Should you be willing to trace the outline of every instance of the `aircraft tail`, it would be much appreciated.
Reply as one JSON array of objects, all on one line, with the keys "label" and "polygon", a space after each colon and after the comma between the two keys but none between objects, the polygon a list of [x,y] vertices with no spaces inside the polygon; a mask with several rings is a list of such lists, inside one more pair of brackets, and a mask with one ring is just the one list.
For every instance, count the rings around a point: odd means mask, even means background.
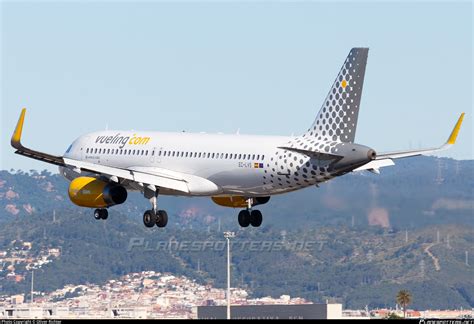
[{"label": "aircraft tail", "polygon": [[368,54],[368,48],[352,48],[347,57],[323,104],[314,122],[303,137],[313,137],[319,140],[335,141],[353,143],[355,138],[359,110]]}]

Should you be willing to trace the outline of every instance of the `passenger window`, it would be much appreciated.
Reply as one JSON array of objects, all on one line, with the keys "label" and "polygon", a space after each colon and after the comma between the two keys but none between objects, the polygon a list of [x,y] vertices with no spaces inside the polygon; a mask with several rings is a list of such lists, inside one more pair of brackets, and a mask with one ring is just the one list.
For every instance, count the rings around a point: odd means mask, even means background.
[{"label": "passenger window", "polygon": [[246,153],[245,155],[244,153],[242,159],[244,159],[245,161],[246,157]]},{"label": "passenger window", "polygon": [[252,160],[255,160],[255,154],[252,155]]},{"label": "passenger window", "polygon": [[264,155],[262,155],[262,162],[264,159]]},{"label": "passenger window", "polygon": [[260,158],[260,155],[257,155],[257,160],[261,159]]},{"label": "passenger window", "polygon": [[228,154],[226,153],[225,155],[225,159],[228,159]]}]

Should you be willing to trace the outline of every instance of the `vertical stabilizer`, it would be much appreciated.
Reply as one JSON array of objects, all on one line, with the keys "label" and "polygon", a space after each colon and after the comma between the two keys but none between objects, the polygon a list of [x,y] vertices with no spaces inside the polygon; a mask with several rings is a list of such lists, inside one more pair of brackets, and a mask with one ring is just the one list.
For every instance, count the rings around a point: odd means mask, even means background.
[{"label": "vertical stabilizer", "polygon": [[314,122],[309,130],[302,136],[316,138],[317,140],[334,141],[353,143],[355,138],[358,117],[368,53],[368,48],[352,48],[347,57],[322,106]]}]

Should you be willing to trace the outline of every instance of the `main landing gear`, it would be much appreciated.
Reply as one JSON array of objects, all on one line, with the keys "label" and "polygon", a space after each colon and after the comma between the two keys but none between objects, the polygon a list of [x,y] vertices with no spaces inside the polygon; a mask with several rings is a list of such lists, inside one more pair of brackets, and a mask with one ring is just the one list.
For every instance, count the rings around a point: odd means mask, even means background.
[{"label": "main landing gear", "polygon": [[94,214],[94,218],[97,220],[101,220],[99,219],[106,220],[108,217],[108,210],[106,209],[95,209]]},{"label": "main landing gear", "polygon": [[149,228],[154,227],[152,226],[164,227],[167,225],[168,221],[168,217],[167,212],[163,210],[157,210],[159,211],[155,212],[152,210],[146,210],[143,216],[143,221],[145,226]]},{"label": "main landing gear", "polygon": [[248,205],[247,209],[245,209],[239,212],[238,217],[238,221],[240,226],[243,227],[248,227],[250,224],[254,227],[258,227],[262,224],[263,218],[262,213],[258,210],[252,210],[253,201],[252,197],[247,200]]},{"label": "main landing gear", "polygon": [[145,197],[149,199],[153,209],[145,211],[143,218],[144,225],[149,228],[155,226],[162,228],[166,226],[168,222],[168,213],[164,210],[158,210],[157,207],[158,190],[154,185],[150,185],[145,188],[144,193]]}]

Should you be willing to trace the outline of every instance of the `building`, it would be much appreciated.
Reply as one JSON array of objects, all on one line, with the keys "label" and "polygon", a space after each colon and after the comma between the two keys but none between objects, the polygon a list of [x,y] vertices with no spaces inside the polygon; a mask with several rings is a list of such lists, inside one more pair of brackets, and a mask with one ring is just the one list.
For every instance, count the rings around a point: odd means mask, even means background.
[{"label": "building", "polygon": [[24,295],[22,294],[18,295],[15,295],[11,296],[11,304],[16,305],[23,304],[24,302]]},{"label": "building", "polygon": [[[231,306],[231,318],[234,319],[342,319],[342,304],[296,304],[294,305],[253,305]],[[197,313],[198,319],[226,319],[227,310],[227,306],[197,306]]]}]

